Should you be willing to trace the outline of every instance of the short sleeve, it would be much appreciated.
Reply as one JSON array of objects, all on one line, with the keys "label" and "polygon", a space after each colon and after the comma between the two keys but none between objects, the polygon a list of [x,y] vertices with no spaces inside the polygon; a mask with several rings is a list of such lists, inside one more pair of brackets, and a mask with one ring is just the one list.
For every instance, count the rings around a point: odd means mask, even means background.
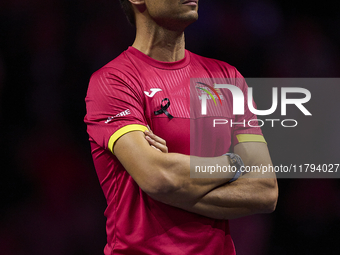
[{"label": "short sleeve", "polygon": [[124,74],[118,70],[113,68],[104,67],[93,74],[90,80],[86,98],[85,100],[87,113],[84,120],[87,125],[87,131],[91,140],[95,142],[104,149],[108,149],[112,152],[114,142],[125,133],[137,130],[143,131],[147,130],[147,123],[144,114],[144,109],[142,89],[137,80]]},{"label": "short sleeve", "polygon": [[[236,115],[233,125],[232,136],[232,145],[233,147],[239,143],[246,142],[261,142],[266,143],[266,142],[263,136],[262,131],[257,119],[257,116],[249,110],[248,103],[248,86],[245,80],[241,74],[237,70],[236,86],[242,90],[244,97],[244,115]],[[256,108],[256,104],[252,98],[253,107]]]}]

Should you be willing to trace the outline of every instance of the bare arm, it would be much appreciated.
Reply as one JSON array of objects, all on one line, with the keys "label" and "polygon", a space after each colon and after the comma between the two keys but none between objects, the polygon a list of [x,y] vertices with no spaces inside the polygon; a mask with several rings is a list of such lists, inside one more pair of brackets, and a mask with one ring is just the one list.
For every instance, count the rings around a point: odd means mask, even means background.
[{"label": "bare arm", "polygon": [[[275,173],[264,173],[266,174],[250,172],[238,179],[237,181],[223,185],[212,190],[200,199],[195,205],[182,207],[183,209],[217,219],[231,219],[258,213],[267,213],[271,212],[275,209],[278,196],[278,188]],[[268,149],[266,144],[262,143],[248,142],[250,143],[241,143],[235,146],[235,153],[241,156],[246,166],[251,166],[272,165],[269,154]]]},{"label": "bare arm", "polygon": [[[273,207],[271,202],[272,198],[264,197],[265,203],[250,195],[262,188],[270,194],[269,190],[275,190],[275,187],[268,186],[265,182],[255,182],[256,179],[244,178],[228,185],[227,181],[233,177],[234,173],[226,173],[226,178],[222,179],[202,178],[203,179],[190,178],[190,156],[173,153],[163,153],[152,148],[147,141],[142,132],[136,131],[124,135],[117,141],[114,147],[115,154],[128,172],[134,179],[143,191],[155,199],[168,204],[193,212],[213,218],[233,218],[259,212],[269,211]],[[211,158],[195,158],[196,162],[201,165],[212,165],[217,163],[220,165],[229,165],[229,159],[225,156]],[[249,150],[241,149],[238,153],[243,157],[250,153]],[[245,163],[253,163],[251,158]],[[243,184],[241,189],[236,186]],[[252,185],[247,184],[251,181]]]},{"label": "bare arm", "polygon": [[[117,140],[114,146],[114,153],[127,171],[132,177],[143,191],[156,200],[179,207],[181,204],[194,203],[211,190],[225,183],[233,177],[234,173],[226,173],[225,178],[211,178],[211,174],[207,173],[206,178],[195,179],[190,177],[190,156],[176,153],[163,153],[151,147],[145,137],[144,133],[140,131],[133,131],[124,135]],[[222,165],[229,165],[229,158],[225,156],[210,158],[196,157],[195,159],[201,165],[209,165],[215,163]]]}]

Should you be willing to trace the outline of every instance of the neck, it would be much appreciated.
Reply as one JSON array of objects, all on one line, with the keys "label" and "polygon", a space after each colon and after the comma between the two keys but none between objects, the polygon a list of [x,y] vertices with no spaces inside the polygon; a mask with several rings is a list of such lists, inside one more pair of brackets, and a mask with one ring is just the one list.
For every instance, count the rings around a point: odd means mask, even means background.
[{"label": "neck", "polygon": [[155,24],[143,24],[139,26],[137,24],[136,36],[135,40],[132,46],[150,57],[159,61],[169,62],[173,62],[184,58],[185,54],[185,46],[184,31],[175,31],[167,29],[163,27],[156,26]]}]

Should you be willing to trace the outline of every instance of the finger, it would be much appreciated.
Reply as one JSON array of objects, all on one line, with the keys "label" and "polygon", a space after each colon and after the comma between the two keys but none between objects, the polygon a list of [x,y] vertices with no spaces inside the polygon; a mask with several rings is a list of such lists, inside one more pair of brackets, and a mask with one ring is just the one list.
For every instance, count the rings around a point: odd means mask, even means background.
[{"label": "finger", "polygon": [[151,147],[161,152],[163,152],[161,150],[157,148],[153,145],[150,145]]},{"label": "finger", "polygon": [[147,136],[151,137],[151,138],[159,143],[164,144],[162,145],[166,145],[166,141],[158,136],[150,132],[146,131],[145,134]]},{"label": "finger", "polygon": [[148,131],[153,134],[153,133],[149,125],[147,125]]},{"label": "finger", "polygon": [[144,137],[146,138],[146,139],[150,145],[154,146],[163,152],[166,153],[168,152],[168,150],[167,146],[156,141],[149,136],[148,135]]}]

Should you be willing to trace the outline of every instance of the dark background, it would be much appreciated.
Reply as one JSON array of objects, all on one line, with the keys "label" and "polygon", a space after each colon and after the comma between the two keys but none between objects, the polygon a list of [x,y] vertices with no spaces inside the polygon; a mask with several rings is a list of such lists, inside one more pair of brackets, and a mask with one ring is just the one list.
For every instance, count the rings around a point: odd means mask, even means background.
[{"label": "dark background", "polygon": [[[66,255],[101,254],[106,243],[104,210],[105,202],[92,162],[86,129],[83,119],[85,112],[84,100],[90,75],[132,44],[135,30],[129,25],[116,0],[46,0],[1,0],[0,5],[0,146],[0,253],[6,255],[19,255],[61,254]],[[253,1],[201,0],[199,21],[188,28],[186,35],[188,49],[198,54],[226,61],[235,66],[246,77],[339,77],[340,13],[336,1],[320,1],[316,3],[300,0],[292,2],[263,0]],[[288,254],[340,254],[339,240],[340,218],[340,192],[339,179],[279,179],[280,196],[276,212],[269,215],[258,215],[231,221],[231,229],[239,255]],[[264,127],[263,131],[269,146],[274,164],[339,163],[339,106],[338,99],[340,87],[323,87],[312,90],[312,99],[307,108],[313,113],[313,124],[302,124],[295,129],[272,128]],[[266,109],[270,103],[268,91],[260,88],[255,94],[255,99],[260,109]]]}]

